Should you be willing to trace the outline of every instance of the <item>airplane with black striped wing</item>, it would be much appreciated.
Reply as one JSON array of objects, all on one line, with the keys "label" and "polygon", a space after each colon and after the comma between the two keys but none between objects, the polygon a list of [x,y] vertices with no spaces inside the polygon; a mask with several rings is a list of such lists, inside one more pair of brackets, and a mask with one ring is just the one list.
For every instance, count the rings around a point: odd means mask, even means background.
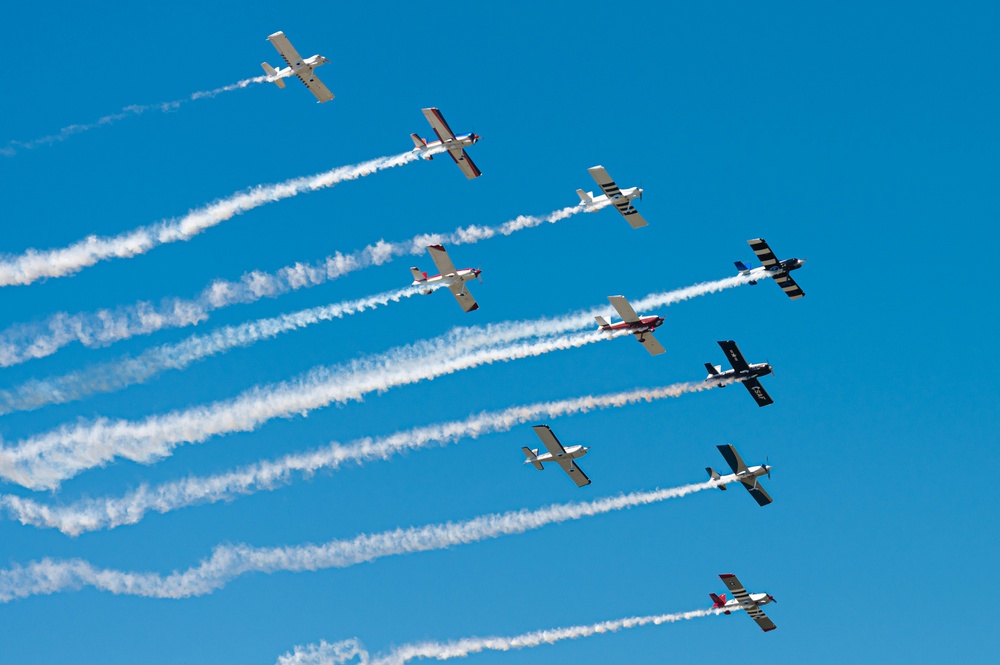
[{"label": "airplane with black striped wing", "polygon": [[731,600],[726,600],[726,594],[718,595],[711,593],[709,595],[713,602],[713,609],[722,609],[724,614],[729,614],[733,611],[744,610],[761,628],[765,632],[773,630],[777,627],[766,614],[759,607],[775,601],[774,596],[764,593],[748,593],[735,575],[731,574],[720,574],[721,578],[733,596]]},{"label": "airplane with black striped wing", "polygon": [[419,152],[421,157],[428,160],[433,160],[433,154],[443,147],[469,180],[477,178],[483,175],[464,149],[478,142],[481,138],[478,134],[472,133],[456,136],[443,117],[438,108],[424,108],[422,111],[439,140],[430,142],[414,133],[410,135],[415,145],[414,151]]},{"label": "airplane with black striped wing", "polygon": [[271,80],[280,88],[285,88],[284,78],[295,76],[304,84],[317,99],[321,103],[334,99],[334,95],[330,91],[315,74],[313,70],[321,65],[329,63],[328,59],[320,55],[314,55],[308,58],[302,58],[282,31],[278,31],[267,38],[277,50],[288,66],[280,70],[276,70],[266,62],[262,63],[262,68]]},{"label": "airplane with black striped wing", "polygon": [[426,248],[440,274],[431,276],[415,267],[411,267],[411,272],[414,278],[411,286],[421,287],[421,293],[426,295],[433,292],[433,287],[439,285],[447,287],[465,312],[476,310],[479,306],[466,287],[465,282],[480,277],[482,270],[469,268],[458,270],[455,266],[442,245],[431,245]]},{"label": "airplane with black striped wing", "polygon": [[772,278],[791,299],[797,299],[806,295],[803,291],[789,274],[790,271],[801,268],[806,259],[791,258],[779,261],[767,243],[763,238],[755,238],[747,241],[762,265],[752,269],[741,261],[736,261],[735,264],[741,275],[756,277],[748,283],[752,285],[757,283],[757,278],[761,279]]},{"label": "airplane with black striped wing", "polygon": [[612,323],[612,316],[596,316],[595,318],[601,331],[608,332],[614,332],[624,330],[630,331],[651,355],[660,355],[666,351],[653,335],[653,330],[664,323],[664,318],[657,315],[639,316],[624,296],[617,295],[607,297],[623,321]]},{"label": "airplane with black striped wing", "polygon": [[726,355],[733,369],[722,371],[720,366],[705,362],[705,366],[709,373],[705,381],[719,381],[719,387],[724,387],[733,381],[742,383],[760,407],[772,404],[773,400],[768,394],[759,381],[758,378],[772,373],[773,369],[769,363],[748,363],[734,341],[730,340],[717,342]]},{"label": "airplane with black striped wing", "polygon": [[634,198],[642,199],[643,190],[638,186],[621,190],[602,165],[597,165],[587,170],[604,193],[596,197],[593,196],[593,192],[584,192],[581,188],[576,191],[586,212],[593,212],[602,208],[610,202],[634,229],[647,226],[647,222],[632,204]]},{"label": "airplane with black striped wing", "polygon": [[711,467],[706,468],[711,480],[716,481],[720,490],[726,490],[729,483],[739,482],[744,486],[761,507],[767,505],[774,501],[759,482],[759,477],[766,475],[770,478],[771,465],[766,464],[748,467],[732,444],[716,446],[732,470],[733,474],[721,475]]}]

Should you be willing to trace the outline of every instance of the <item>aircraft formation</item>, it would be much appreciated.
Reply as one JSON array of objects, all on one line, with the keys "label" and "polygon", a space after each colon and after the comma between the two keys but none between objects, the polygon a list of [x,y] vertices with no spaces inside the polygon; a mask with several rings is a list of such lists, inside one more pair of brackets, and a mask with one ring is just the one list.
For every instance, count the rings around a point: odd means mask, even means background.
[{"label": "aircraft formation", "polygon": [[[456,136],[438,108],[424,108],[423,113],[438,140],[430,142],[414,133],[411,138],[420,157],[431,160],[436,152],[446,151],[465,176],[472,181],[483,174],[465,150],[481,139],[475,132]],[[480,307],[466,287],[466,282],[481,278],[481,269],[457,269],[442,244],[434,244],[426,248],[439,274],[432,276],[412,266],[413,286],[428,295],[437,287],[447,287],[465,313]],[[705,380],[724,387],[732,383],[741,383],[761,408],[774,402],[759,380],[774,372],[770,363],[749,363],[733,339],[718,342],[732,369],[724,370],[720,365],[704,364],[709,373]],[[642,187],[620,188],[602,165],[596,165],[587,170],[602,192],[598,195],[577,189],[584,212],[595,212],[610,204],[634,230],[649,225],[633,204],[635,199],[642,200]],[[554,463],[580,488],[588,486],[593,482],[575,462],[590,450],[584,445],[564,446],[547,424],[537,424],[532,428],[547,452],[539,454],[539,448],[522,447],[525,463],[543,471],[545,464]],[[654,330],[664,324],[664,318],[656,314],[639,315],[623,295],[611,295],[608,299],[619,319],[615,322],[612,315],[595,317],[600,331],[613,334],[624,332],[632,334],[653,357],[667,352],[654,335]],[[792,258],[779,261],[764,238],[754,238],[747,241],[761,265],[755,269],[740,261],[734,262],[739,273],[752,285],[763,279],[773,279],[791,300],[802,298],[805,294],[789,273],[802,267],[806,259]],[[318,54],[303,60],[281,31],[267,37],[289,66],[277,72],[265,62],[263,69],[280,87],[284,87],[282,77],[297,76],[322,104],[335,97],[314,74],[314,68],[330,61]],[[770,476],[771,466],[767,464],[748,467],[732,444],[717,446],[733,473],[723,476],[708,466],[710,481],[721,490],[726,490],[728,484],[740,482],[762,508],[774,501],[759,483],[759,476]],[[777,628],[760,607],[775,600],[767,593],[748,593],[734,574],[721,574],[721,578],[733,596],[730,600],[712,593],[713,608],[729,614],[734,610],[743,610],[766,632]]]}]

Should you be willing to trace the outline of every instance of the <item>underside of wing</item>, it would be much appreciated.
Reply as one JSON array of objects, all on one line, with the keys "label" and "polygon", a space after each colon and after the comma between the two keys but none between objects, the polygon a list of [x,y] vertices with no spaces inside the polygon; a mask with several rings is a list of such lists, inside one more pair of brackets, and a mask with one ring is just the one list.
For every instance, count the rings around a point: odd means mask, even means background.
[{"label": "underside of wing", "polygon": [[449,285],[449,289],[464,311],[468,312],[479,308],[478,304],[465,287],[464,282]]},{"label": "underside of wing", "polygon": [[320,103],[332,100],[334,96],[330,90],[316,76],[312,69],[307,73],[304,72],[297,75],[298,77],[312,93],[317,98]]},{"label": "underside of wing", "polygon": [[741,473],[747,470],[747,466],[746,465],[732,444],[726,444],[717,446],[718,449],[734,473]]},{"label": "underside of wing", "polygon": [[731,340],[717,342],[724,352],[732,367],[738,372],[745,372],[750,369],[749,365],[741,352],[735,342]]},{"label": "underside of wing", "polygon": [[751,495],[757,502],[761,506],[769,505],[773,500],[763,487],[757,482],[741,481]]},{"label": "underside of wing", "polygon": [[587,170],[609,200],[621,195],[620,189],[610,176],[603,166],[598,165],[590,168]]},{"label": "underside of wing", "polygon": [[644,333],[636,333],[635,336],[642,344],[645,349],[653,356],[659,355],[665,353],[665,349],[658,341],[651,332],[646,332]]},{"label": "underside of wing", "polygon": [[572,460],[568,460],[559,462],[559,466],[566,472],[579,488],[590,484],[591,480],[586,475]]},{"label": "underside of wing", "polygon": [[766,615],[763,611],[758,608],[757,611],[757,616],[751,615],[754,621],[761,627],[764,632],[767,632],[775,629],[776,625]]},{"label": "underside of wing", "polygon": [[457,272],[456,268],[442,245],[432,245],[427,247],[428,252],[437,269],[442,276],[452,274]]},{"label": "underside of wing", "polygon": [[749,239],[748,243],[762,265],[769,268],[779,263],[778,259],[763,238]]},{"label": "underside of wing", "polygon": [[565,449],[551,430],[547,425],[537,425],[532,428],[544,446],[554,458],[565,453]]},{"label": "underside of wing", "polygon": [[774,276],[774,280],[791,299],[797,299],[802,297],[805,295],[803,290],[798,285],[786,270],[775,275]]},{"label": "underside of wing", "polygon": [[648,226],[648,223],[630,202],[623,204],[615,203],[616,207],[633,229],[642,228],[640,227]]},{"label": "underside of wing", "polygon": [[637,323],[641,321],[639,317],[625,297],[618,295],[616,296],[609,296],[608,298],[620,317],[627,323]]},{"label": "underside of wing", "polygon": [[437,108],[426,108],[422,110],[425,116],[435,133],[442,142],[452,140],[456,137]]},{"label": "underside of wing", "polygon": [[482,175],[482,173],[468,155],[464,149],[458,150],[449,150],[448,153],[466,176],[469,180],[474,179]]},{"label": "underside of wing", "polygon": [[773,403],[773,399],[769,395],[757,379],[751,379],[743,382],[743,384],[760,407],[764,407]]},{"label": "underside of wing", "polygon": [[303,59],[291,44],[283,32],[279,31],[269,36],[268,39],[273,45],[288,65],[292,67],[296,67],[302,65]]}]

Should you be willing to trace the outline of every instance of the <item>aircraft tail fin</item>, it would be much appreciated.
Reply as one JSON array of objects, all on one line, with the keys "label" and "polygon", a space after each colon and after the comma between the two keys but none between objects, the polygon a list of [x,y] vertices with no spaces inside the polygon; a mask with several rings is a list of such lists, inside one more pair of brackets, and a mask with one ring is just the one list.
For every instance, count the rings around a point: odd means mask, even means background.
[{"label": "aircraft tail fin", "polygon": [[709,373],[709,377],[717,375],[721,372],[721,366],[712,365],[711,363],[705,363],[705,368]]},{"label": "aircraft tail fin", "polygon": [[535,468],[539,470],[543,470],[543,466],[537,459],[538,449],[530,449],[526,447],[522,447],[522,451],[525,455],[527,459],[526,459],[525,463],[531,463]]},{"label": "aircraft tail fin", "polygon": [[581,189],[577,189],[576,192],[581,200],[582,204],[589,204],[593,202],[593,198],[591,193],[585,192]]},{"label": "aircraft tail fin", "polygon": [[743,261],[735,261],[734,263],[736,267],[739,271],[744,272],[750,270],[750,267],[742,262]]},{"label": "aircraft tail fin", "polygon": [[[713,609],[723,608],[726,603],[726,594],[722,594],[721,596],[711,593],[709,595],[713,602]],[[726,610],[725,614],[730,614],[730,612]]]},{"label": "aircraft tail fin", "polygon": [[[266,62],[262,63],[262,67],[266,74],[270,77],[274,77],[277,75],[277,71],[271,66]],[[282,78],[277,78],[272,81],[280,88],[285,88],[285,83]]]},{"label": "aircraft tail fin", "polygon": [[595,319],[602,328],[610,326],[610,317],[596,316]]},{"label": "aircraft tail fin", "polygon": [[[720,474],[711,467],[707,467],[706,471],[709,475],[711,480],[715,481],[721,478]],[[717,487],[723,491],[727,489],[726,484],[722,484]]]},{"label": "aircraft tail fin", "polygon": [[[412,132],[410,136],[414,144],[417,149],[420,149],[426,147],[427,143],[426,139],[423,138]],[[425,158],[429,160],[433,160],[433,155],[426,155]]]},{"label": "aircraft tail fin", "polygon": [[411,267],[410,269],[415,281],[422,282],[426,281],[427,277],[427,273],[421,271],[416,267]]}]

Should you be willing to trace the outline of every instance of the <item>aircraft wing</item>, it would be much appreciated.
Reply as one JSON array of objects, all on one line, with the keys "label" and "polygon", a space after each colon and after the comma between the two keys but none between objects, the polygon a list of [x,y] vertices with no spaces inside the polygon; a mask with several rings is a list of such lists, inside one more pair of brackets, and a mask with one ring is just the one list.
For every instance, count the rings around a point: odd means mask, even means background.
[{"label": "aircraft wing", "polygon": [[303,59],[297,51],[296,51],[282,31],[278,31],[267,38],[272,44],[290,67],[296,67],[302,65]]},{"label": "aircraft wing", "polygon": [[468,312],[479,308],[478,304],[465,287],[464,282],[449,285],[449,289],[464,311]]},{"label": "aircraft wing", "polygon": [[734,341],[730,340],[726,341],[718,341],[719,346],[721,347],[733,368],[738,372],[744,372],[749,371],[750,367]]},{"label": "aircraft wing", "polygon": [[590,484],[592,482],[580,468],[572,460],[559,461],[559,466],[566,472],[579,488]]},{"label": "aircraft wing", "polygon": [[741,606],[754,621],[766,632],[777,628],[774,624],[760,608],[757,604],[752,601],[748,593],[735,575],[731,574],[724,574],[719,576],[736,599],[740,602]]},{"label": "aircraft wing", "polygon": [[803,297],[805,293],[794,280],[786,270],[777,274],[773,277],[775,281],[791,299],[797,299]]},{"label": "aircraft wing", "polygon": [[426,108],[422,110],[424,114],[438,138],[443,142],[454,140],[455,136],[440,112],[438,108]]},{"label": "aircraft wing", "polygon": [[749,245],[763,266],[767,268],[773,267],[779,263],[777,258],[767,243],[763,238],[755,238],[747,241]]},{"label": "aircraft wing", "polygon": [[646,350],[653,356],[659,355],[665,353],[665,349],[652,334],[652,332],[646,332],[644,333],[635,333],[636,338],[640,341]]},{"label": "aircraft wing", "polygon": [[445,249],[442,245],[432,245],[427,247],[428,252],[440,274],[443,276],[457,272],[455,267]]},{"label": "aircraft wing", "polygon": [[625,297],[619,295],[617,296],[609,296],[608,299],[625,323],[636,323],[640,322],[640,318],[629,303]]},{"label": "aircraft wing", "polygon": [[620,189],[603,167],[599,165],[588,169],[588,171],[607,197],[634,229],[649,225],[631,203],[630,199],[624,198]]},{"label": "aircraft wing", "polygon": [[474,179],[482,175],[482,173],[468,155],[464,149],[459,150],[449,150],[448,153],[468,179]]},{"label": "aircraft wing", "polygon": [[320,80],[315,74],[313,70],[309,70],[308,74],[298,74],[297,76],[314,95],[320,103],[332,100],[334,96],[330,90]]},{"label": "aircraft wing", "polygon": [[565,450],[552,431],[547,425],[537,425],[532,427],[536,434],[548,451],[554,457],[564,454]]},{"label": "aircraft wing", "polygon": [[773,400],[756,378],[741,382],[747,389],[758,404],[758,406],[763,407],[772,404]]},{"label": "aircraft wing", "polygon": [[759,482],[740,481],[760,506],[764,506],[773,502],[773,500]]},{"label": "aircraft wing", "polygon": [[741,473],[747,470],[747,466],[746,465],[732,444],[717,445],[717,447],[734,473]]}]

